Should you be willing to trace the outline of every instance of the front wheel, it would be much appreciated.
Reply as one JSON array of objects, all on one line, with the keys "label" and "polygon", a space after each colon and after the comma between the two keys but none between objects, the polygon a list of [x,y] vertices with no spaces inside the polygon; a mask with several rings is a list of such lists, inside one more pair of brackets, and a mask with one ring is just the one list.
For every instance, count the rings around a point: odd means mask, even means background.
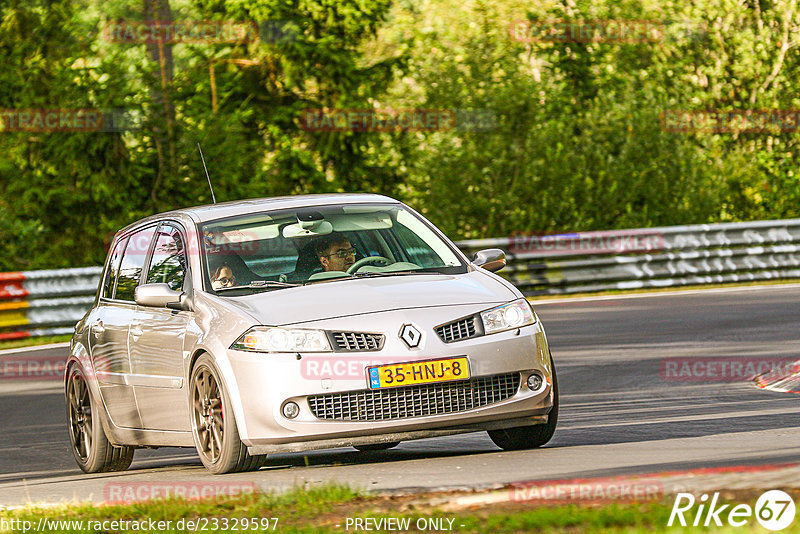
[{"label": "front wheel", "polygon": [[267,456],[252,456],[247,451],[247,447],[241,442],[229,397],[220,378],[213,360],[208,354],[203,354],[197,361],[191,373],[192,428],[195,444],[202,463],[212,474],[220,474],[255,470],[264,465]]},{"label": "front wheel", "polygon": [[557,423],[559,406],[559,392],[555,366],[551,357],[553,400],[553,405],[548,417],[547,423],[516,428],[493,430],[488,432],[489,436],[496,445],[505,450],[522,450],[540,447],[550,441],[555,431]]},{"label": "front wheel", "polygon": [[134,448],[125,446],[115,446],[110,443],[105,433],[101,419],[101,408],[98,401],[93,398],[86,380],[85,374],[79,365],[70,366],[66,388],[67,411],[72,453],[80,469],[86,473],[124,471],[131,465],[134,454]]}]

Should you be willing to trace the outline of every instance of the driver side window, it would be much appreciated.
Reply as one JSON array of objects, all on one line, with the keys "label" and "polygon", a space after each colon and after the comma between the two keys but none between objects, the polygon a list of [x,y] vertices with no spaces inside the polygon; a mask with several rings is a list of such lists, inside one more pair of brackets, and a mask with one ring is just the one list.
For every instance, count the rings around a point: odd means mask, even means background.
[{"label": "driver side window", "polygon": [[172,290],[182,290],[186,272],[186,255],[182,237],[177,229],[169,225],[162,225],[159,229],[148,272],[146,283],[166,283]]},{"label": "driver side window", "polygon": [[155,227],[151,227],[133,234],[128,241],[120,266],[115,296],[115,299],[132,302],[134,301],[135,289],[139,284],[142,272],[155,229]]}]

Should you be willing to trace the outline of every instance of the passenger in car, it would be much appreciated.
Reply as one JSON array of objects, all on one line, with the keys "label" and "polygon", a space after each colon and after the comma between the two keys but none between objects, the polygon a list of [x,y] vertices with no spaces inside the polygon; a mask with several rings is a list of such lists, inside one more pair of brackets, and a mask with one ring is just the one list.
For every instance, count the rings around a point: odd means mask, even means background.
[{"label": "passenger in car", "polygon": [[231,267],[227,264],[223,263],[215,270],[211,284],[213,289],[216,290],[227,287],[233,287],[235,284],[235,278]]}]

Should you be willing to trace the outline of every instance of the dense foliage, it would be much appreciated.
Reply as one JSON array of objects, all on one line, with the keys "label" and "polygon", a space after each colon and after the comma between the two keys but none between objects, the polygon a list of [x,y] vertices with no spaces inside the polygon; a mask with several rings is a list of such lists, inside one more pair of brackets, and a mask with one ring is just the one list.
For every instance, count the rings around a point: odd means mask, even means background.
[{"label": "dense foliage", "polygon": [[[698,2],[593,0],[535,4],[508,0],[159,0],[113,3],[90,0],[0,0],[0,110],[125,110],[134,127],[111,131],[38,131],[0,127],[0,271],[99,264],[113,231],[149,213],[211,201],[195,146],[202,143],[219,200],[303,193],[368,191],[392,195],[419,209],[454,238],[494,237],[522,232],[603,229],[797,216],[800,191],[794,164],[800,138],[795,128],[754,131],[676,131],[664,126],[665,110],[797,110],[799,19],[796,0],[702,0]],[[259,37],[238,42],[114,42],[102,29],[115,22],[156,20],[253,22]],[[308,129],[303,122],[308,109],[439,110],[455,117],[448,127],[432,129]],[[662,31],[650,39],[534,39],[516,30],[556,22],[604,21],[650,21]]]}]

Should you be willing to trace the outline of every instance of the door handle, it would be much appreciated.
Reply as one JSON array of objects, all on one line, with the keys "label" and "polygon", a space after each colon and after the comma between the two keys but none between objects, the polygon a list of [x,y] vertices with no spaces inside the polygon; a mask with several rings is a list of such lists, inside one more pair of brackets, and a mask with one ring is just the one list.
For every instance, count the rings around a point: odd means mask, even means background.
[{"label": "door handle", "polygon": [[137,338],[143,335],[143,331],[138,325],[136,326],[132,326],[130,330],[130,335],[135,338]]},{"label": "door handle", "polygon": [[98,337],[105,331],[105,329],[102,323],[102,321],[101,321],[92,325],[91,329],[95,336]]}]

